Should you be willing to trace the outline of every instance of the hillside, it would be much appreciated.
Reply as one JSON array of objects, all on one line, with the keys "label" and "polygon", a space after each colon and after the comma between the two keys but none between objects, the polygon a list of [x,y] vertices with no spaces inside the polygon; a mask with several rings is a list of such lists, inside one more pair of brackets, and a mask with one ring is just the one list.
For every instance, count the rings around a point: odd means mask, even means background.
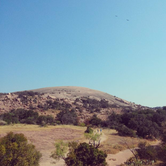
[{"label": "hillside", "polygon": [[88,118],[95,113],[103,119],[107,117],[110,112],[114,112],[119,113],[128,111],[132,110],[136,110],[140,108],[144,108],[143,106],[132,103],[125,100],[100,91],[94,90],[88,88],[80,87],[65,86],[63,87],[54,87],[44,88],[32,90],[18,92],[6,93],[7,94],[1,93],[0,96],[0,114],[7,112],[14,109],[22,108],[27,110],[32,109],[36,111],[40,114],[48,115],[49,113],[55,117],[59,111],[66,110],[75,110],[81,121],[83,121]]}]

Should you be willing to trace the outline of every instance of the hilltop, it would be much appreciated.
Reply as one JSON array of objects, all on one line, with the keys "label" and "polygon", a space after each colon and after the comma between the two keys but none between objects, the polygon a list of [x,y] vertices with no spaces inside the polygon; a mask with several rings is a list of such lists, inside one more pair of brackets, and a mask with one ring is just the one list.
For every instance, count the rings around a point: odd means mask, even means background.
[{"label": "hilltop", "polygon": [[81,120],[82,121],[88,118],[94,113],[98,115],[101,119],[105,119],[112,112],[121,113],[123,112],[136,110],[146,108],[146,107],[130,102],[107,93],[82,87],[66,86],[60,87],[52,87],[30,90],[17,92],[7,93],[6,94],[2,93],[0,95],[0,114],[11,111],[11,110],[20,108],[27,109],[27,110],[32,109],[36,111],[40,114],[48,115],[49,114],[54,116],[61,111],[68,109],[69,111],[74,109]]}]

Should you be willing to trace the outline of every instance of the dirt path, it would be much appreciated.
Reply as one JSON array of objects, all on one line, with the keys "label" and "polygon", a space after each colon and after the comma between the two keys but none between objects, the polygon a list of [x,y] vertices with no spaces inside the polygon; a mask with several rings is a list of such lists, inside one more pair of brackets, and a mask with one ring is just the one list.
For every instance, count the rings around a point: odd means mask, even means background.
[{"label": "dirt path", "polygon": [[[60,159],[62,160],[60,160],[57,162],[55,162],[57,163],[53,165],[56,166],[64,166],[65,164],[64,160]],[[107,136],[103,133],[102,132],[101,141],[102,142],[104,142],[107,138]],[[49,163],[45,163],[45,165],[44,165],[42,164],[39,166],[46,166],[47,165],[48,166],[54,166]],[[88,142],[88,141],[87,140],[87,142]]]},{"label": "dirt path", "polygon": [[[128,149],[124,150],[119,152],[120,153],[112,154],[108,154],[106,160],[106,161],[108,165],[109,166],[118,166],[123,163],[128,159],[133,156],[132,152]],[[107,138],[107,136],[103,133],[102,132],[101,142],[104,142]]]},{"label": "dirt path", "polygon": [[[119,166],[119,165],[124,163],[125,161],[134,156],[132,152],[128,149],[124,150],[119,152],[120,153],[112,154],[108,154],[107,158],[106,160],[109,166]],[[161,142],[162,141],[157,141],[153,143],[151,143],[152,146],[156,146],[160,144]]]},{"label": "dirt path", "polygon": [[[64,166],[64,161],[62,160],[58,161],[55,165],[53,162],[56,161],[51,158],[50,157],[51,153],[55,148],[54,149],[54,144],[55,140],[57,140],[61,139],[66,141],[79,140],[84,143],[85,139],[83,134],[86,129],[86,127],[66,126],[51,126],[44,128],[42,128],[36,125],[22,125],[18,124],[20,125],[8,126],[0,126],[0,137],[2,137],[6,135],[9,131],[13,131],[15,133],[22,133],[27,137],[29,141],[33,143],[36,147],[42,154],[43,155],[40,161],[40,166]],[[133,155],[132,154],[129,150],[124,150],[116,154],[108,154],[108,156],[106,160],[109,166],[117,166],[124,162]],[[110,139],[107,134],[103,132],[101,138],[101,142],[107,141],[107,139],[110,140]],[[160,143],[161,142],[154,142],[154,144],[152,145],[156,145]],[[116,142],[118,140],[117,136],[114,138]]]},{"label": "dirt path", "polygon": [[105,142],[103,141],[107,140],[107,136],[103,133],[102,132],[101,141],[101,142]]},{"label": "dirt path", "polygon": [[108,154],[107,159],[106,160],[109,166],[118,166],[123,163],[128,159],[133,156],[133,155],[129,149],[125,150],[124,150],[116,154]]}]

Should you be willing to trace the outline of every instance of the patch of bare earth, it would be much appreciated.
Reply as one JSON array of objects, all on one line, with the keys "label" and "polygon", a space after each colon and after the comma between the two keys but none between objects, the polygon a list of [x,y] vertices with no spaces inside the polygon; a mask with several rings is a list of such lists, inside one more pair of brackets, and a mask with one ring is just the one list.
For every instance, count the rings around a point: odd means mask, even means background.
[{"label": "patch of bare earth", "polygon": [[126,137],[120,136],[118,135],[116,130],[105,129],[104,131],[103,129],[103,136],[106,137],[104,141],[101,144],[100,149],[106,152],[107,154],[107,159],[106,159],[108,166],[118,166],[121,164],[122,164],[128,159],[133,156],[133,155],[130,149],[132,149],[138,147],[138,144],[143,141],[143,142],[145,141],[152,145],[157,145],[161,142],[159,141],[147,141],[146,139],[142,139],[136,138]]},{"label": "patch of bare earth", "polygon": [[[23,125],[19,124],[21,125],[5,126],[0,126],[0,137],[1,137],[5,136],[8,132],[12,131],[15,133],[22,133],[27,137],[30,142],[36,146],[37,150],[38,150],[42,153],[42,157],[40,161],[40,166],[64,166],[64,161],[62,160],[59,161],[55,164],[52,163],[56,160],[54,160],[50,158],[51,152],[55,150],[54,145],[55,141],[59,140],[60,139],[66,141],[71,141],[88,142],[88,140],[85,140],[84,136],[84,132],[86,129],[86,127],[71,126],[65,125],[60,126],[56,126],[40,127],[36,125]],[[116,130],[104,129],[102,132],[100,149],[104,151],[108,154],[107,161],[108,165],[111,166],[115,166],[119,165],[123,163],[132,156],[132,154],[128,147],[132,148],[137,147],[139,142],[142,141],[146,141],[146,140],[134,138],[118,136]],[[154,145],[159,143],[158,142],[147,142]]]},{"label": "patch of bare earth", "polygon": [[[26,128],[26,125],[25,127],[25,131],[23,127],[19,129],[18,127],[16,131],[12,126],[10,131],[12,131],[15,133],[23,133],[31,143],[35,145],[36,149],[40,151],[42,153],[42,157],[40,161],[40,166],[52,166],[56,164],[51,164],[54,160],[50,158],[51,153],[54,149],[55,151],[54,145],[55,141],[60,139],[65,141],[69,141],[82,139],[83,134],[82,130],[80,130],[76,129],[59,127],[43,128],[38,127],[33,130],[33,128],[29,129]],[[5,136],[9,129],[6,130],[5,128],[3,133],[2,128],[0,128],[0,137],[1,137]],[[7,131],[5,132],[5,130]],[[60,166],[60,164],[58,165]]]}]

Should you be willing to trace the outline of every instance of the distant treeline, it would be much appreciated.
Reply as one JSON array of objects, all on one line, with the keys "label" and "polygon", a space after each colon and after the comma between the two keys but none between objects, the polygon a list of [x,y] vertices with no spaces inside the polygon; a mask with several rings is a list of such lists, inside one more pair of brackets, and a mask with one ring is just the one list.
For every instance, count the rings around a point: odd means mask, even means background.
[{"label": "distant treeline", "polygon": [[0,119],[1,119],[9,124],[23,123],[26,124],[33,124],[44,125],[48,124],[52,125],[59,124],[72,124],[77,125],[78,123],[77,115],[76,114],[74,110],[68,111],[61,111],[58,115],[57,113],[57,118],[52,117],[54,116],[48,115],[39,115],[38,112],[32,111],[34,110],[17,109],[15,110],[13,110],[8,113],[3,113],[5,114],[0,115]]},{"label": "distant treeline", "polygon": [[19,92],[14,92],[14,94],[17,94],[20,99],[22,96],[30,96],[41,95],[42,93],[31,91],[21,91]]},{"label": "distant treeline", "polygon": [[[99,118],[94,114],[90,119],[86,119],[84,123],[81,123],[81,125],[85,126],[93,126],[109,128],[117,130],[119,135],[126,136],[134,137],[151,138],[159,138],[163,133],[166,128],[166,107],[163,107],[163,109],[159,109],[155,111],[150,109],[144,110],[140,110],[128,113],[120,114],[112,113],[108,116],[107,120],[104,121]],[[38,112],[33,111],[35,110],[30,110],[18,109],[17,110],[13,110],[8,113],[5,113],[0,116],[0,119],[7,122],[8,124],[13,123],[17,123],[36,124],[40,125],[51,124],[67,124],[80,125],[78,116],[77,115],[75,110],[74,109],[68,110],[67,109],[62,111],[58,113],[56,118],[50,115],[44,116],[46,115],[39,115]]]},{"label": "distant treeline", "polygon": [[105,121],[103,121],[100,119],[95,115],[88,121],[88,123],[94,126],[109,127],[107,128],[115,129],[118,131],[119,135],[135,137],[150,138],[156,138],[160,137],[163,133],[166,126],[166,107],[163,107],[163,109],[159,109],[156,111],[148,109],[146,110],[141,110],[128,113],[121,114],[117,114],[113,113],[110,115],[109,115],[107,120]]},{"label": "distant treeline", "polygon": [[40,124],[38,125],[47,124],[52,124],[54,123],[54,119],[53,117],[49,115],[45,116],[41,115],[39,116],[38,112],[35,112],[32,110],[16,109],[18,110],[13,110],[8,113],[5,113],[0,116],[0,118],[9,124],[14,123],[12,124],[17,123],[34,124]]}]

